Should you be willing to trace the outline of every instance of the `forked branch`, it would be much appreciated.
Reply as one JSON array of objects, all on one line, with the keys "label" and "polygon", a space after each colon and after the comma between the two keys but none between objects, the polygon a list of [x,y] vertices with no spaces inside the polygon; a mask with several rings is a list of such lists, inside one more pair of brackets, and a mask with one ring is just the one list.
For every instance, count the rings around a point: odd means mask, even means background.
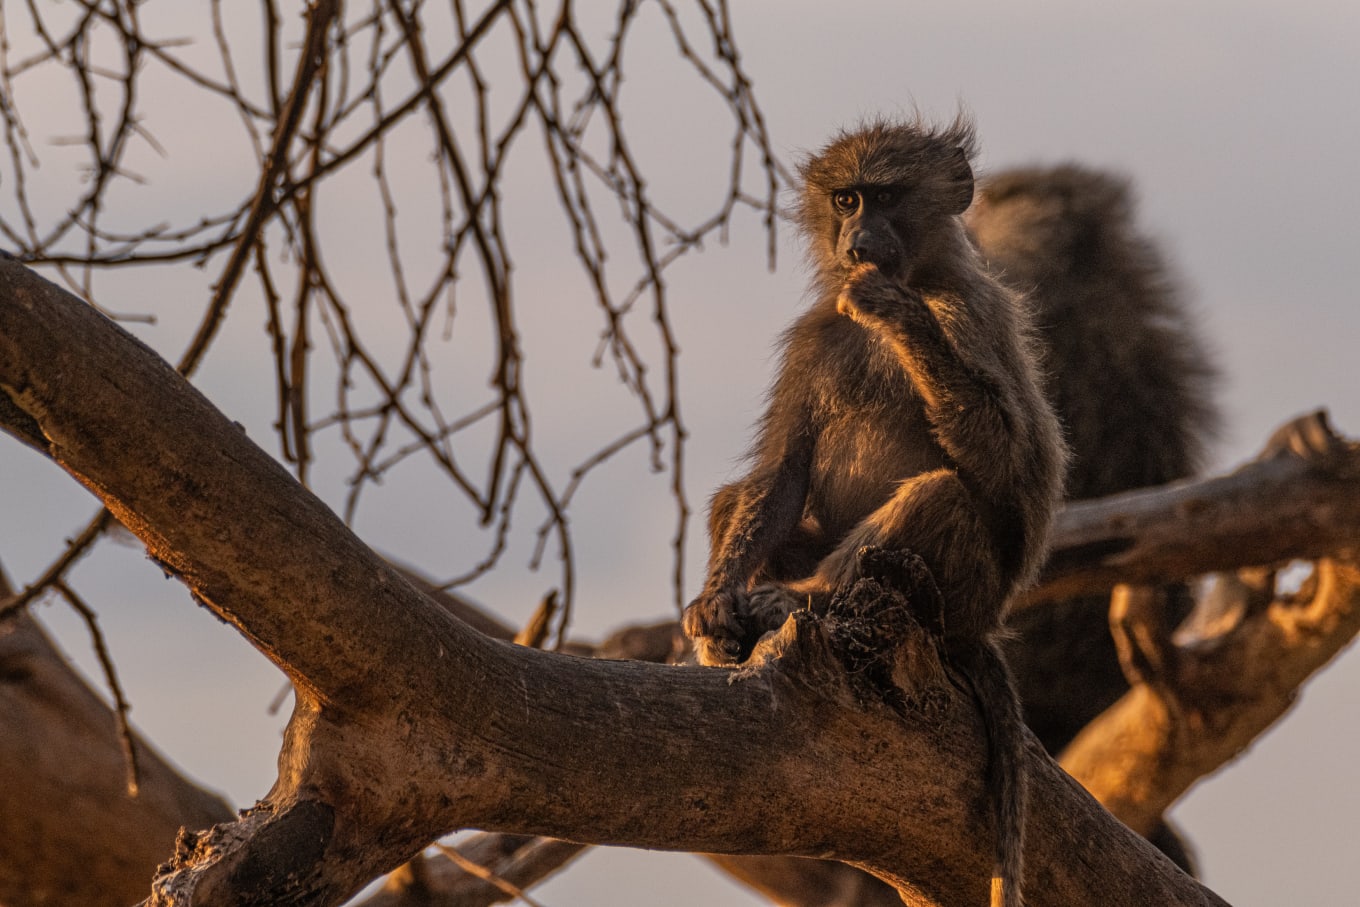
[{"label": "forked branch", "polygon": [[[281,752],[279,781],[257,808],[191,843],[157,884],[154,904],[262,902],[286,897],[334,904],[453,828],[472,827],[668,849],[833,856],[881,875],[915,904],[980,903],[988,886],[990,831],[981,783],[984,740],[972,702],[947,683],[937,709],[894,708],[851,684],[822,623],[809,617],[786,625],[777,658],[735,684],[726,672],[571,658],[491,641],[445,613],[360,542],[321,504],[155,355],[88,306],[12,262],[0,262],[0,392],[43,433],[39,449],[93,491],[205,605],[234,626],[295,680],[298,702]],[[1029,828],[1032,904],[1222,904],[1111,817],[1032,744],[1028,752],[1036,805]],[[886,653],[898,683],[913,674]]]}]

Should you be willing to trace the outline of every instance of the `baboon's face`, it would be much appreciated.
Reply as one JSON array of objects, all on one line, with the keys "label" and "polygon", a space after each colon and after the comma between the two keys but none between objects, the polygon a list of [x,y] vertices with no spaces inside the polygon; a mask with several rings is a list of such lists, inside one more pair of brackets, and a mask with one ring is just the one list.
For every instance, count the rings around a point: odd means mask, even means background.
[{"label": "baboon's face", "polygon": [[827,201],[831,209],[835,236],[832,248],[835,263],[846,270],[863,263],[873,264],[889,276],[896,276],[906,256],[906,244],[910,231],[910,211],[903,203],[907,191],[903,186],[863,184],[836,189],[830,192]]},{"label": "baboon's face", "polygon": [[921,245],[941,229],[940,221],[962,213],[972,200],[973,178],[966,149],[944,138],[909,127],[879,124],[857,132],[845,134],[799,168],[805,184],[798,216],[818,270],[833,283],[857,266],[869,262],[894,279],[907,279],[916,263],[931,253]]}]

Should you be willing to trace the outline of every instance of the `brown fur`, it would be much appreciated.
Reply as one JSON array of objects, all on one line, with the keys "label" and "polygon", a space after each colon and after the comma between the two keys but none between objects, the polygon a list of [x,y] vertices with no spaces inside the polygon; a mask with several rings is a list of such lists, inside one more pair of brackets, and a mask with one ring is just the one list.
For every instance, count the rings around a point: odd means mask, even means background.
[{"label": "brown fur", "polygon": [[[1215,370],[1179,288],[1155,242],[1138,228],[1126,180],[1094,169],[1068,164],[1014,169],[994,175],[981,184],[966,220],[992,273],[1022,293],[1045,347],[1049,395],[1065,428],[1072,453],[1066,484],[1070,498],[1091,498],[1181,479],[1196,473],[1220,421],[1212,395]],[[1055,757],[1081,729],[1128,690],[1107,625],[1108,596],[1087,596],[1026,610],[1010,623],[1015,635],[1007,644],[1007,655],[1016,675],[1028,725]],[[1160,826],[1151,839],[1189,872],[1194,868],[1187,849],[1167,826]],[[1178,625],[1192,603],[1185,587],[1168,587],[1166,625]]]},{"label": "brown fur", "polygon": [[1178,288],[1156,245],[1136,228],[1126,181],[1106,173],[1073,165],[1055,167],[1018,169],[997,174],[980,184],[977,199],[965,217],[991,273],[1024,295],[1045,346],[1050,398],[1062,421],[1072,453],[1065,491],[1073,499],[1083,499],[1166,483],[1195,473],[1219,422],[1211,397],[1215,371]]},{"label": "brown fur", "polygon": [[684,624],[704,664],[737,663],[792,604],[807,596],[819,600],[856,577],[857,553],[865,546],[910,550],[924,559],[942,593],[944,614],[920,615],[922,625],[939,628],[951,660],[971,681],[989,728],[992,795],[997,803],[998,865],[1006,907],[1019,905],[1026,784],[1016,752],[1023,735],[1018,705],[997,640],[1007,599],[1031,581],[1041,562],[1049,524],[1060,495],[1066,453],[1055,417],[1043,395],[1024,310],[983,268],[959,218],[973,198],[972,126],[961,118],[946,128],[879,122],[842,135],[804,164],[800,222],[814,267],[814,305],[784,334],[782,362],[750,454],[750,471],[715,495],[710,518],[711,548],[707,585],[686,611]]}]

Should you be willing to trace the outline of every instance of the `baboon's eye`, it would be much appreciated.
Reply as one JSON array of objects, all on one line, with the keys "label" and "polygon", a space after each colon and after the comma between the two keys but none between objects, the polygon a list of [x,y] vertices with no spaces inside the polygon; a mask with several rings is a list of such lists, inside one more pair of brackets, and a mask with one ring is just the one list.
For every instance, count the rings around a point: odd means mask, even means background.
[{"label": "baboon's eye", "polygon": [[859,204],[859,197],[857,193],[849,190],[838,190],[832,194],[832,201],[833,207],[840,213],[845,214],[855,211]]},{"label": "baboon's eye", "polygon": [[873,199],[877,205],[886,206],[892,206],[898,201],[899,195],[896,189],[888,188],[881,188],[874,191]]}]

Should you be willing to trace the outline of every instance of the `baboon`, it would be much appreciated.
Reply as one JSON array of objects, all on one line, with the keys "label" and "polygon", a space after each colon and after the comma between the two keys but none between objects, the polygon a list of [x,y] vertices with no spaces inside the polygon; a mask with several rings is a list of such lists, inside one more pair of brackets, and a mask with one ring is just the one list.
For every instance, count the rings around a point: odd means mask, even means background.
[{"label": "baboon", "polygon": [[1200,467],[1219,420],[1211,398],[1215,372],[1180,292],[1155,244],[1136,228],[1127,181],[1104,172],[1069,164],[1054,167],[1013,169],[981,181],[975,202],[965,216],[990,272],[1023,295],[1043,343],[1049,396],[1062,422],[1072,452],[1065,489],[1069,498],[1082,499],[1162,484],[1190,475]]},{"label": "baboon", "polygon": [[942,596],[944,614],[920,615],[920,623],[939,632],[949,660],[971,682],[989,731],[989,789],[997,808],[997,877],[993,883],[993,904],[1019,905],[1026,784],[1018,753],[1022,731],[1018,704],[997,639],[1007,598],[1030,581],[1041,562],[1051,517],[1060,497],[1066,452],[1056,418],[1042,393],[1027,320],[1010,292],[986,273],[959,217],[973,201],[973,125],[962,116],[947,127],[879,122],[842,134],[799,168],[803,186],[798,218],[814,271],[813,304],[783,335],[781,363],[742,478],[716,492],[710,509],[711,550],[706,585],[685,612],[684,626],[704,664],[738,663],[793,604],[808,597],[815,602],[856,578],[857,554],[867,546],[911,550],[929,567]]},{"label": "baboon", "polygon": [[[1126,180],[1082,165],[1065,165],[1007,170],[980,182],[976,200],[965,216],[990,271],[1020,293],[1044,345],[1047,387],[1072,451],[1065,486],[1070,499],[1097,497],[1178,480],[1198,472],[1220,421],[1213,399],[1214,367],[1178,286],[1154,241],[1138,229]],[[1013,617],[1006,653],[1016,675],[1027,723],[1050,752],[1057,756],[1076,734],[1128,690],[1107,624],[1108,597],[1084,596],[1022,611]],[[1194,870],[1190,853],[1165,825],[1150,838],[1188,871]],[[1193,603],[1183,583],[1167,587],[1167,626],[1179,624]]]}]

